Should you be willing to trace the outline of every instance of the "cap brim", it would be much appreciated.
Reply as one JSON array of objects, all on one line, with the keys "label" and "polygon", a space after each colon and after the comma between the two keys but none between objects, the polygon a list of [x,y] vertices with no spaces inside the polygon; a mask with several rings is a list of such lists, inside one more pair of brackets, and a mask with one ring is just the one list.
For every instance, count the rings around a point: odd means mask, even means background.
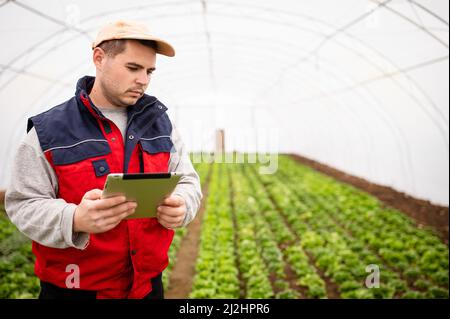
[{"label": "cap brim", "polygon": [[153,40],[157,42],[157,53],[167,56],[171,57],[175,56],[175,51],[173,47],[168,43],[162,40],[158,39],[157,40]]}]

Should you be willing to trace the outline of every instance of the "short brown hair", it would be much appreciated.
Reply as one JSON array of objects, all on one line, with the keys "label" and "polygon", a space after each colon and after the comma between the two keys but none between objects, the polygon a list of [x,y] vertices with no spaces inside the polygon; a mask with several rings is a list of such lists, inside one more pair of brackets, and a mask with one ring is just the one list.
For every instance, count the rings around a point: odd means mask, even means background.
[{"label": "short brown hair", "polygon": [[[117,39],[115,40],[111,40],[105,41],[98,45],[108,56],[113,57],[121,53],[125,50],[126,42],[129,39]],[[157,48],[157,44],[155,41],[151,40],[135,40],[137,41],[141,44],[145,46],[149,47],[155,50],[156,52]]]}]

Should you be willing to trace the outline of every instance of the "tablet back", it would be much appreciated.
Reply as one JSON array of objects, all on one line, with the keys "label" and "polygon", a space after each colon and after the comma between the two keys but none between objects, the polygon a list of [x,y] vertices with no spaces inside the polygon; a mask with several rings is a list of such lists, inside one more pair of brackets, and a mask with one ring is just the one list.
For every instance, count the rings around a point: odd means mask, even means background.
[{"label": "tablet back", "polygon": [[141,218],[156,217],[156,211],[158,206],[164,198],[172,193],[181,177],[181,175],[176,173],[144,173],[142,174],[109,174],[105,183],[102,197],[106,198],[116,195],[125,195],[128,201],[136,201],[138,205],[134,214],[130,215],[127,219],[136,218]]}]

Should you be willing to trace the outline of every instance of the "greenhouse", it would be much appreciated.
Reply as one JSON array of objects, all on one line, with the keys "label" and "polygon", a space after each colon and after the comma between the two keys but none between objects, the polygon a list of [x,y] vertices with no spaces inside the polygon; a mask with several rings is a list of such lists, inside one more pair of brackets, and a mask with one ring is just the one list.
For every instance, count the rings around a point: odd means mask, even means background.
[{"label": "greenhouse", "polygon": [[[93,293],[94,298],[141,298],[158,293],[166,299],[447,299],[449,295],[449,2],[441,0],[283,0],[65,1],[0,0],[0,131],[0,298],[44,298],[46,284],[63,291]],[[114,214],[134,200],[140,210],[145,200],[126,194],[126,203],[107,201],[103,187],[113,173],[141,181],[154,179],[154,189],[146,185],[144,198],[156,198],[163,188],[158,182],[173,173],[180,178],[156,209],[147,209],[145,217],[122,216],[110,227],[89,224],[91,214]],[[119,91],[133,78],[132,87]],[[104,270],[109,262],[115,269]]]}]

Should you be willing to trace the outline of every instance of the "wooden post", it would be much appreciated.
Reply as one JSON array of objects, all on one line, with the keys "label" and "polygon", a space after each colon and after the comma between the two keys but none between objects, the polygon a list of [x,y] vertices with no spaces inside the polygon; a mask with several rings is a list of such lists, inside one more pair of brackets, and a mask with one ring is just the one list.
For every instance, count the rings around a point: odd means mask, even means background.
[{"label": "wooden post", "polygon": [[216,131],[216,143],[215,152],[218,154],[224,154],[225,152],[225,133],[223,129],[219,129],[217,130]]},{"label": "wooden post", "polygon": [[5,192],[4,190],[0,190],[0,205],[3,206],[4,204],[5,196]]}]

